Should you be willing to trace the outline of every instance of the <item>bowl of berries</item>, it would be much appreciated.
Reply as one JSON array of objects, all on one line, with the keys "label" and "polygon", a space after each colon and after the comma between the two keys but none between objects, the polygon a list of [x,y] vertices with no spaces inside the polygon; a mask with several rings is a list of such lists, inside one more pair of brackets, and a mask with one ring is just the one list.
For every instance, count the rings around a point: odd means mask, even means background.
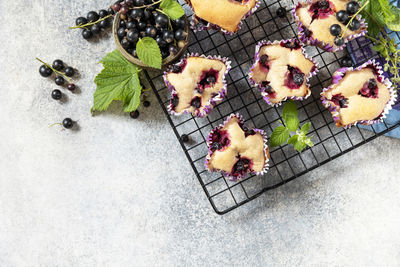
[{"label": "bowl of berries", "polygon": [[144,38],[152,38],[160,50],[162,61],[162,69],[166,67],[181,57],[186,50],[189,42],[189,24],[188,19],[182,10],[182,17],[171,16],[163,10],[162,1],[137,0],[129,1],[130,0],[119,3],[115,3],[112,7],[116,12],[113,25],[113,33],[115,42],[118,49],[125,58],[134,64],[144,68],[152,68],[140,59],[136,49],[139,42]]}]

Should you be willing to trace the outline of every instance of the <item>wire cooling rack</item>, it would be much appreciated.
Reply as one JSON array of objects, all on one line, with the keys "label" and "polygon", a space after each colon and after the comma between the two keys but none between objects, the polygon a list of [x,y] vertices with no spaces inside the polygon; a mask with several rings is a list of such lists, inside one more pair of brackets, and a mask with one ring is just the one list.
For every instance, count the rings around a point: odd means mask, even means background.
[{"label": "wire cooling rack", "polygon": [[[347,130],[336,127],[329,111],[322,106],[320,99],[320,92],[330,84],[332,74],[340,67],[338,62],[341,57],[345,56],[347,52],[331,53],[325,52],[315,47],[310,46],[306,48],[307,53],[319,63],[319,74],[311,79],[312,95],[306,100],[297,103],[301,123],[312,121],[310,133],[313,137],[314,147],[306,149],[300,154],[294,150],[292,146],[285,145],[270,150],[270,169],[267,174],[260,176],[249,175],[239,182],[231,182],[219,173],[209,173],[204,166],[204,161],[207,154],[206,137],[211,129],[222,123],[224,119],[232,113],[239,112],[244,118],[247,126],[262,129],[270,136],[274,128],[280,124],[282,107],[272,107],[265,103],[258,89],[251,86],[247,75],[254,60],[255,45],[262,40],[278,40],[298,37],[295,22],[289,11],[293,5],[295,1],[262,1],[261,5],[255,14],[247,18],[238,34],[228,36],[214,30],[192,33],[188,53],[195,52],[208,55],[219,55],[229,57],[232,62],[232,68],[227,77],[228,87],[228,94],[225,100],[215,107],[209,116],[205,118],[196,118],[189,114],[181,116],[171,116],[166,109],[169,102],[169,91],[165,86],[160,73],[145,72],[148,81],[156,95],[178,139],[183,134],[190,135],[190,142],[186,143],[179,141],[207,197],[216,213],[224,214],[256,198],[265,192],[280,186],[386,133],[400,125],[388,126],[384,121],[385,129],[379,132],[372,128],[370,132],[355,126]],[[363,52],[363,48],[371,45],[370,41],[361,43],[357,41],[353,46],[353,52]],[[278,18],[275,10],[280,7],[284,7],[288,12],[286,18]],[[186,13],[191,15],[192,11],[186,4],[181,1]],[[363,55],[367,59],[380,57],[377,54]]]}]

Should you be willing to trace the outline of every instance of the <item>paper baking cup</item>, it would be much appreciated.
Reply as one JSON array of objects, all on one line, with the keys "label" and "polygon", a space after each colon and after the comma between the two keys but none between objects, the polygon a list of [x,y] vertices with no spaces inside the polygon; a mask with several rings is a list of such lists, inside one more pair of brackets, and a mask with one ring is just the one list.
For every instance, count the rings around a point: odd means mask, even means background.
[{"label": "paper baking cup", "polygon": [[[255,6],[247,13],[245,14],[238,25],[238,26],[235,32],[231,32],[222,28],[219,26],[215,24],[209,22],[197,16],[191,4],[190,0],[186,0],[186,1],[192,10],[194,14],[191,19],[190,24],[191,29],[195,32],[212,29],[223,32],[223,33],[228,35],[232,35],[236,33],[240,30],[245,19],[254,13],[259,7],[261,3],[261,1],[260,0],[256,0]],[[229,1],[237,3],[237,1],[233,0],[229,0]]]},{"label": "paper baking cup", "polygon": [[[337,127],[349,128],[354,125],[358,123],[365,125],[372,125],[383,121],[383,120],[392,108],[395,103],[397,96],[396,90],[394,89],[392,84],[390,80],[383,75],[382,67],[379,63],[374,60],[369,60],[363,64],[358,67],[354,68],[350,67],[351,68],[344,67],[337,70],[334,74],[332,78],[332,84],[328,87],[323,89],[321,96],[321,100],[323,105],[330,111],[335,122]],[[342,125],[339,112],[336,105],[323,96],[323,93],[333,89],[335,85],[339,84],[342,79],[347,72],[355,70],[360,70],[370,66],[374,68],[378,74],[378,81],[386,85],[389,90],[391,96],[389,100],[381,114],[379,115],[379,119],[371,120],[359,120],[353,123],[345,125]]]},{"label": "paper baking cup", "polygon": [[268,172],[269,166],[269,160],[270,158],[269,153],[269,149],[267,143],[267,137],[264,131],[260,129],[253,129],[256,133],[260,133],[263,137],[264,143],[264,153],[265,161],[263,170],[258,172],[252,171],[254,172],[248,172],[240,176],[232,176],[231,173],[227,172],[223,170],[215,169],[210,169],[208,165],[214,152],[211,148],[212,142],[212,136],[214,132],[223,128],[224,128],[231,118],[236,117],[240,121],[238,122],[240,126],[244,126],[244,121],[242,117],[239,113],[231,114],[223,123],[211,130],[206,139],[206,143],[208,147],[208,154],[205,160],[205,168],[211,172],[216,172],[218,171],[222,173],[224,177],[225,177],[232,181],[238,181],[244,178],[246,175],[248,173],[256,175],[262,175]]},{"label": "paper baking cup", "polygon": [[312,0],[308,0],[304,2],[300,2],[292,9],[292,13],[298,26],[298,34],[299,38],[304,44],[314,46],[318,46],[323,50],[329,52],[335,52],[341,50],[345,48],[347,43],[352,40],[362,36],[366,35],[367,31],[367,24],[364,19],[362,19],[361,15],[356,15],[356,19],[360,21],[360,29],[362,29],[360,32],[349,36],[344,39],[344,45],[340,46],[333,45],[317,39],[312,36],[307,37],[304,32],[303,24],[300,19],[297,15],[296,10],[303,6],[315,2]]},{"label": "paper baking cup", "polygon": [[[277,40],[272,42],[264,40],[259,42],[256,46],[255,55],[255,62],[252,66],[249,73],[249,78],[252,85],[259,88],[265,102],[272,106],[278,106],[288,99],[296,100],[301,101],[307,99],[311,94],[310,86],[309,82],[310,78],[318,73],[318,64],[312,57],[308,56],[305,50],[303,45],[295,39],[288,39],[286,40]],[[260,56],[260,49],[265,46],[272,45],[289,43],[290,42],[296,42],[301,47],[302,53],[306,59],[313,61],[314,66],[313,70],[306,76],[306,85],[308,89],[305,95],[301,97],[297,96],[290,96],[286,97],[281,101],[277,103],[272,103],[269,96],[265,91],[266,88],[261,85],[263,84],[258,84],[253,78],[253,70],[259,62]]]},{"label": "paper baking cup", "polygon": [[218,60],[222,62],[226,65],[226,69],[223,75],[222,80],[223,85],[221,89],[217,93],[214,97],[213,97],[203,106],[196,110],[192,112],[193,116],[200,117],[204,117],[208,115],[212,111],[213,107],[224,99],[227,93],[227,89],[226,76],[231,68],[231,62],[228,57],[214,56],[210,56],[200,55],[197,53],[192,53],[186,55],[179,63],[172,65],[168,68],[166,72],[164,72],[163,78],[166,85],[171,92],[170,104],[168,106],[168,110],[170,114],[178,116],[183,114],[190,113],[187,109],[182,112],[176,112],[172,104],[173,97],[179,95],[175,88],[167,79],[167,75],[172,72],[174,66],[179,66],[183,69],[186,64],[187,58],[192,57],[198,57],[215,60]]}]

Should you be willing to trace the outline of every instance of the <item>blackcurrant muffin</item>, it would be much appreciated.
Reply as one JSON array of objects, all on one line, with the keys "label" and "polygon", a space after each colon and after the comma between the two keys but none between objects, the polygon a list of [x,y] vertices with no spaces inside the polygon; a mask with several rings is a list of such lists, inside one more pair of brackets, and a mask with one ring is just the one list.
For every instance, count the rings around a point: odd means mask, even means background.
[{"label": "blackcurrant muffin", "polygon": [[193,30],[198,31],[210,29],[216,29],[228,34],[236,33],[240,29],[244,19],[246,18],[256,11],[260,4],[260,0],[186,0],[193,10],[194,14],[191,24]]},{"label": "blackcurrant muffin", "polygon": [[244,124],[242,117],[238,114],[231,114],[222,125],[218,126],[210,132],[207,138],[207,144],[209,151],[205,163],[206,168],[211,172],[220,171],[229,179],[233,181],[237,181],[249,173],[260,175],[266,173],[269,167],[269,150],[267,144],[267,139],[263,131],[258,129],[248,129]]},{"label": "blackcurrant muffin", "polygon": [[307,56],[302,45],[296,40],[290,40],[276,41],[272,42],[268,41],[263,41],[257,44],[255,54],[255,62],[250,71],[249,75],[251,83],[260,88],[262,94],[264,99],[268,104],[273,105],[279,104],[289,98],[295,100],[302,100],[308,97],[311,93],[308,82],[309,78],[317,73],[317,63]]},{"label": "blackcurrant muffin", "polygon": [[194,54],[188,55],[177,64],[172,66],[165,72],[163,76],[165,83],[171,92],[171,99],[169,107],[170,114],[177,115],[187,113],[191,113],[195,116],[200,117],[205,117],[211,112],[212,108],[226,96],[227,88],[225,78],[231,67],[231,63],[227,58],[223,58],[219,56],[209,56]]},{"label": "blackcurrant muffin", "polygon": [[337,126],[347,128],[358,123],[368,125],[380,122],[390,110],[396,99],[396,93],[390,81],[382,75],[381,65],[374,61],[369,61],[356,68],[342,68],[336,71],[332,78],[332,84],[321,93],[321,100],[324,106],[330,110]]},{"label": "blackcurrant muffin", "polygon": [[[358,10],[359,8],[358,2],[347,0],[309,0],[304,2],[299,2],[293,10],[293,14],[298,25],[300,40],[306,44],[317,46],[326,51],[333,52],[343,49],[347,42],[364,35],[367,33],[367,25],[360,15],[354,15]],[[353,16],[355,16],[352,21],[346,30],[346,26]]]}]

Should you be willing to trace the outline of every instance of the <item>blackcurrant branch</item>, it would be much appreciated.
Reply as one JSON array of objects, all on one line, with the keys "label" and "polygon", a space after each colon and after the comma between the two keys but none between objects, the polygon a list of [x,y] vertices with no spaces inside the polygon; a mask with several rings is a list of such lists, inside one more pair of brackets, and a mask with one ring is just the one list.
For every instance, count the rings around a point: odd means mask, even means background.
[{"label": "blackcurrant branch", "polygon": [[344,30],[341,35],[341,38],[343,38],[349,26],[359,13],[369,4],[370,0],[366,1],[360,9],[352,16],[350,20],[346,25]]},{"label": "blackcurrant branch", "polygon": [[151,4],[141,6],[129,8],[130,9],[138,9],[147,8],[162,2],[164,0],[159,0],[155,2],[154,2]]},{"label": "blackcurrant branch", "polygon": [[84,24],[71,27],[69,27],[69,29],[73,29],[82,28],[87,29],[88,26],[91,26],[96,24],[113,16],[114,15],[110,14],[94,22],[91,22]]},{"label": "blackcurrant branch", "polygon": [[68,76],[67,77],[65,73],[58,71],[52,67],[52,66],[47,63],[36,57],[35,59],[43,64],[47,67],[53,70],[53,72],[54,72],[64,77],[68,82],[72,82],[72,81]]}]

